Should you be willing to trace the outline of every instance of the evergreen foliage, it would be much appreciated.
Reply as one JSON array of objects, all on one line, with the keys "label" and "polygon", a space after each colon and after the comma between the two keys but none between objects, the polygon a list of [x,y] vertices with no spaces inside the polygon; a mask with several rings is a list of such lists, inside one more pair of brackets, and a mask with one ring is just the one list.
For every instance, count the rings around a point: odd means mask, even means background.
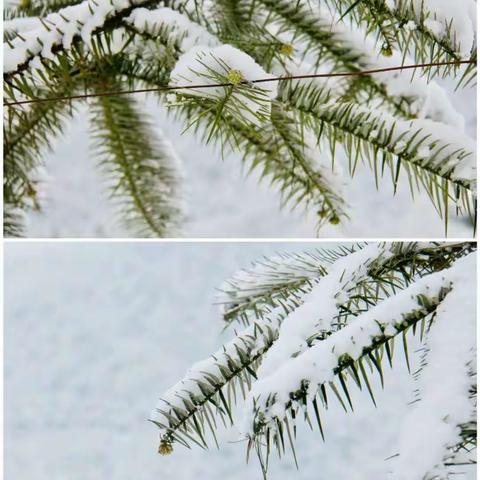
[{"label": "evergreen foliage", "polygon": [[179,188],[178,160],[165,140],[157,138],[151,126],[145,120],[145,115],[140,115],[130,97],[118,97],[100,96],[91,103],[91,122],[92,136],[95,142],[95,150],[99,156],[103,169],[112,180],[111,196],[120,204],[127,222],[131,223],[133,229],[141,224],[143,228],[138,233],[142,236],[148,236],[151,231],[160,237],[176,232],[175,221],[182,217],[177,197]]},{"label": "evergreen foliage", "polygon": [[[400,476],[401,464],[409,461],[409,449],[415,451],[416,433],[407,429],[405,451],[398,452],[398,478],[441,478],[439,468],[454,474],[456,466],[475,461],[476,431],[475,286],[475,243],[443,244],[394,243],[390,244],[368,244],[262,259],[248,269],[238,272],[220,288],[219,302],[227,325],[238,322],[244,329],[209,358],[193,365],[184,378],[162,395],[151,419],[161,430],[160,454],[170,454],[177,445],[207,447],[213,443],[218,446],[217,433],[223,426],[236,425],[247,445],[247,458],[251,450],[256,452],[266,477],[270,455],[275,452],[281,457],[290,449],[296,462],[295,441],[298,422],[302,420],[324,437],[325,431],[322,418],[329,405],[338,402],[346,411],[354,409],[352,390],[358,388],[376,404],[375,376],[379,378],[383,388],[385,376],[394,374],[399,355],[394,353],[400,347],[409,370],[414,357],[420,356],[420,369],[411,372],[419,383],[414,414],[433,417],[433,423],[426,421],[424,429],[433,439],[446,427],[453,432],[437,446],[429,446],[434,452],[442,452],[436,463],[410,477]],[[449,368],[457,364],[456,375],[442,370],[445,361]],[[411,345],[415,336],[422,347],[413,354]],[[238,405],[244,405],[243,426],[239,421]],[[413,428],[419,427],[423,419],[412,417]],[[440,378],[448,379],[448,388],[437,383]],[[456,400],[459,396],[463,401],[461,408]],[[452,331],[461,332],[461,338],[454,335]],[[387,371],[384,366],[389,365],[394,372]]]},{"label": "evergreen foliage", "polygon": [[[402,169],[408,175],[412,192],[425,190],[448,227],[448,205],[455,205],[457,214],[469,216],[475,224],[476,202],[473,142],[464,136],[454,109],[434,78],[456,76],[459,88],[472,87],[476,65],[432,67],[411,72],[356,75],[365,70],[413,63],[476,60],[475,45],[466,45],[461,25],[423,7],[408,7],[408,2],[364,1],[331,0],[327,2],[252,0],[204,2],[139,0],[29,1],[6,10],[4,96],[6,103],[146,88],[161,89],[154,95],[206,142],[217,143],[222,151],[239,151],[249,168],[257,170],[280,191],[283,205],[317,212],[319,227],[326,222],[340,223],[350,216],[343,196],[338,152],[344,150],[349,158],[348,173],[354,176],[358,162],[368,163],[381,189],[384,176],[392,179],[396,189]],[[35,199],[36,169],[43,164],[42,155],[75,112],[74,107],[83,103],[92,111],[92,132],[95,138],[118,139],[115,145],[109,141],[108,162],[116,167],[103,169],[113,184],[135,172],[136,188],[122,186],[122,211],[127,222],[138,235],[172,236],[181,228],[181,178],[174,153],[156,138],[143,115],[138,96],[117,95],[10,106],[5,108],[4,156],[5,204],[21,210],[40,206]],[[331,80],[321,79],[289,80],[255,83],[250,80],[303,74],[340,72],[353,75]],[[178,89],[167,94],[162,87],[225,83],[222,87]],[[158,168],[138,168],[154,158]],[[148,204],[148,213],[138,205],[141,195]],[[5,234],[15,234],[6,223]],[[232,45],[228,53],[222,46]]]}]

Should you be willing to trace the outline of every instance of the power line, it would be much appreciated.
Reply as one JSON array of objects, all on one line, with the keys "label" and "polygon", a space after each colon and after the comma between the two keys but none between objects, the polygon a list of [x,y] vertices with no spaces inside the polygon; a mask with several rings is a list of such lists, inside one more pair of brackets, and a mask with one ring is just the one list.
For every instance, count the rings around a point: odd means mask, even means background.
[{"label": "power line", "polygon": [[[435,62],[431,63],[413,64],[351,72],[325,73],[320,73],[300,75],[292,75],[257,79],[239,82],[241,84],[255,84],[286,80],[296,80],[322,78],[361,76],[387,72],[409,70],[420,68],[436,67],[471,64],[475,64],[476,60],[460,60],[456,61]],[[35,98],[20,101],[3,103],[3,107],[9,107],[37,103],[42,103],[54,101],[62,101],[91,98],[96,97],[115,96],[140,93],[195,89],[203,89],[232,86],[233,84],[229,82],[223,83],[190,85],[167,85],[159,87],[131,90],[107,91],[108,92],[89,93],[67,96],[44,98]]]}]

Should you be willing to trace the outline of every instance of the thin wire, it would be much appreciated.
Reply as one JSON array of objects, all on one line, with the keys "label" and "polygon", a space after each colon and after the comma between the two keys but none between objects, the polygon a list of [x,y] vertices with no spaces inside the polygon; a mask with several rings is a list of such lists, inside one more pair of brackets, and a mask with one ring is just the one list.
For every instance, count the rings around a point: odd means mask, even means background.
[{"label": "thin wire", "polygon": [[[420,68],[436,67],[454,65],[475,64],[475,60],[461,60],[457,61],[450,61],[404,65],[352,72],[324,73],[273,77],[250,80],[240,82],[240,84],[253,84],[287,80],[295,80],[319,78],[347,77],[354,76],[361,76],[394,71],[399,71]],[[231,82],[223,83],[190,85],[179,85],[171,86],[167,85],[159,87],[131,90],[124,90],[104,92],[79,94],[78,95],[43,98],[35,98],[27,100],[5,103],[2,106],[9,107],[28,104],[49,102],[54,101],[61,101],[90,98],[94,97],[115,96],[139,93],[180,90],[197,89],[203,89],[232,86]]]}]

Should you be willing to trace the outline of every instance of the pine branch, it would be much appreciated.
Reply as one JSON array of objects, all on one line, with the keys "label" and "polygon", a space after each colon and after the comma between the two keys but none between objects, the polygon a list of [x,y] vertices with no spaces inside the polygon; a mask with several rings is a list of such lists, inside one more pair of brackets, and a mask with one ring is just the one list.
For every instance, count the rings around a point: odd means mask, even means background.
[{"label": "pine branch", "polygon": [[[285,413],[268,419],[265,415],[265,411],[272,411],[277,401],[276,395],[272,393],[267,399],[265,405],[260,401],[256,391],[251,391],[250,398],[256,397],[253,401],[254,422],[248,448],[254,447],[265,450],[265,459],[270,455],[270,445],[275,446],[280,456],[285,452],[285,434],[300,416],[299,409],[303,409],[305,421],[311,424],[311,418],[315,418],[320,432],[323,438],[324,432],[320,414],[320,404],[327,408],[332,398],[336,398],[347,412],[347,404],[353,411],[353,406],[348,387],[348,379],[352,380],[361,390],[363,386],[375,403],[374,396],[371,386],[372,381],[368,379],[368,374],[373,371],[377,372],[383,384],[383,371],[382,362],[386,357],[390,363],[392,359],[393,340],[400,335],[405,339],[406,332],[413,331],[414,326],[423,322],[428,322],[449,290],[442,290],[437,298],[418,297],[419,307],[403,315],[396,325],[394,333],[383,333],[381,323],[378,333],[370,345],[363,347],[360,356],[352,357],[348,354],[339,355],[337,364],[332,371],[332,378],[326,381],[313,384],[307,380],[302,380],[296,388],[291,390],[290,397],[283,406]],[[289,444],[295,457],[295,448],[292,439]],[[371,369],[368,373],[366,365]],[[268,447],[263,447],[264,442]],[[324,341],[330,337],[326,336]]]},{"label": "pine branch", "polygon": [[[316,59],[314,65],[316,67],[332,62],[331,71],[342,71],[357,72],[368,69],[370,59],[365,56],[363,52],[350,42],[346,42],[341,32],[332,29],[332,20],[321,17],[321,11],[315,8],[307,1],[290,2],[286,0],[254,0],[276,14],[283,27],[283,30],[287,32],[293,29],[295,42],[302,44],[302,51],[315,52]],[[368,89],[370,97],[378,98],[398,115],[407,118],[411,117],[408,100],[402,96],[398,98],[387,94],[384,86],[372,76],[364,76],[362,80],[363,87]],[[355,84],[360,80],[354,79],[348,93],[351,97]]]},{"label": "pine branch", "polygon": [[[375,402],[368,375],[362,362],[371,362],[372,371],[377,371],[383,384],[382,360],[384,352],[392,366],[393,339],[402,336],[406,362],[409,367],[406,331],[410,330],[423,332],[426,326],[417,329],[417,324],[432,320],[440,305],[443,325],[448,321],[447,304],[456,311],[465,304],[468,316],[474,315],[473,309],[472,290],[463,291],[474,275],[475,257],[471,256],[457,262],[449,269],[423,277],[402,292],[394,295],[360,315],[354,322],[335,333],[325,336],[307,350],[291,359],[288,363],[280,364],[279,368],[266,376],[262,376],[253,384],[247,400],[248,422],[247,433],[250,437],[249,450],[253,445],[260,453],[262,465],[270,454],[270,445],[275,445],[280,454],[285,451],[285,435],[296,421],[299,412],[303,409],[306,422],[310,423],[309,408],[313,407],[322,437],[323,433],[317,398],[326,406],[328,402],[327,387],[331,387],[332,391],[345,409],[347,404],[353,409],[347,382],[348,377],[361,389],[363,385]],[[291,449],[295,457],[294,443],[288,432]],[[334,386],[338,381],[340,389]]]},{"label": "pine branch", "polygon": [[132,100],[126,97],[98,97],[91,106],[92,136],[95,141],[95,148],[101,159],[100,165],[112,179],[111,196],[121,207],[125,222],[138,231],[140,235],[167,236],[175,233],[181,214],[178,192],[180,178],[178,160],[170,146],[153,132],[153,128],[145,119],[145,115],[140,115]]},{"label": "pine branch", "polygon": [[[214,141],[221,145],[222,151],[229,149],[241,153],[244,162],[248,165],[250,171],[259,170],[261,179],[265,179],[280,191],[283,206],[289,205],[293,208],[314,209],[317,213],[319,221],[319,226],[329,219],[336,219],[343,215],[341,208],[341,202],[332,186],[327,184],[323,178],[324,172],[316,167],[305,155],[301,163],[297,160],[301,154],[298,150],[293,156],[288,137],[282,137],[277,130],[268,125],[262,127],[255,131],[232,118],[214,111],[208,101],[194,99],[190,99],[187,105],[182,105],[178,111],[184,119],[192,119],[196,115],[199,120],[195,121],[195,131],[199,132],[203,141]],[[211,127],[215,126],[215,137],[211,136]],[[202,132],[203,125],[210,127]]]},{"label": "pine branch", "polygon": [[[337,389],[336,395],[343,407],[348,403],[352,408],[351,399],[346,382],[346,375],[355,378],[355,382],[360,387],[360,372],[362,368],[360,364],[368,359],[373,363],[381,379],[383,379],[381,363],[383,357],[382,352],[387,353],[388,360],[392,360],[391,354],[392,340],[399,335],[404,336],[408,329],[419,323],[428,319],[436,310],[449,291],[449,287],[439,290],[435,297],[416,296],[417,306],[403,313],[401,318],[397,318],[393,330],[388,328],[381,317],[379,317],[376,334],[371,336],[371,342],[365,345],[359,344],[354,349],[359,353],[353,355],[338,349],[335,350],[338,362],[325,381],[318,380],[312,381],[299,378],[294,387],[290,377],[282,377],[290,379],[287,387],[290,391],[288,399],[283,403],[284,394],[277,393],[274,389],[265,397],[260,397],[259,392],[265,390],[264,383],[270,382],[273,375],[257,382],[253,387],[249,395],[252,403],[253,421],[251,428],[252,436],[258,441],[265,435],[272,436],[273,443],[277,443],[282,440],[283,435],[279,423],[284,421],[288,422],[288,416],[290,413],[290,421],[295,420],[296,416],[295,412],[299,406],[309,407],[316,392],[324,406],[329,403],[325,390],[329,385],[334,393],[336,389],[333,382],[337,380],[342,385],[343,398]],[[285,375],[290,369],[293,363],[300,365],[303,357],[312,357],[311,353],[315,350],[319,351],[329,349],[335,344],[336,333],[310,348],[305,354],[301,354],[283,369],[281,367],[274,375],[276,379],[278,375]],[[351,326],[339,331],[338,335],[344,338],[356,329],[364,317],[359,317]],[[272,417],[266,417],[267,412],[280,410],[272,408],[279,402],[286,415],[276,414]],[[365,388],[373,395],[369,387],[370,383],[364,376]],[[375,308],[365,314],[371,319]],[[356,342],[360,336],[352,334],[352,338]],[[300,377],[305,369],[301,367],[298,371]],[[271,442],[267,438],[267,444]]]},{"label": "pine branch", "polygon": [[246,393],[244,383],[247,387],[256,376],[255,371],[262,354],[272,345],[281,316],[273,315],[271,317],[259,320],[240,333],[230,342],[209,358],[199,363],[187,373],[186,377],[162,396],[155,411],[152,415],[151,421],[163,431],[159,450],[175,441],[187,447],[192,442],[202,447],[207,448],[205,424],[208,428],[216,444],[217,442],[215,432],[217,425],[215,417],[219,418],[225,426],[227,421],[233,424],[232,409],[237,400],[237,389],[244,398]]},{"label": "pine branch", "polygon": [[[163,395],[158,408],[152,419],[162,431],[161,450],[165,453],[171,451],[173,441],[188,447],[191,442],[207,447],[207,429],[215,440],[216,416],[225,422],[233,422],[233,405],[251,389],[251,383],[258,375],[259,362],[277,341],[278,334],[290,312],[297,310],[307,296],[293,289],[292,295],[285,294],[284,299],[270,308],[265,308],[260,316],[256,319],[242,332],[210,358],[195,365],[180,382]],[[366,275],[370,280],[372,286],[364,303],[368,308],[360,308],[360,302],[354,297],[367,291],[362,285],[362,273],[357,279],[357,284],[349,293],[352,301],[350,311],[352,318],[380,303],[384,297],[392,296],[409,285],[415,278],[449,266],[457,259],[468,254],[476,246],[472,244],[410,245],[395,244],[389,247],[390,254],[385,256],[382,261],[372,260]],[[255,278],[260,277],[259,294],[269,289],[263,279],[273,278],[271,289],[272,297],[278,285],[288,285],[289,271],[295,279],[297,267],[302,271],[307,261],[307,268],[311,268],[311,257],[303,255],[295,258],[286,257],[263,262],[250,271],[239,275],[240,292],[246,291],[242,285],[253,285],[251,289],[256,294]],[[313,260],[318,272],[318,261],[326,263],[348,257],[350,253],[346,249],[337,251],[322,251],[314,255]],[[310,348],[344,328],[345,323],[338,323],[330,329],[324,330],[311,340]],[[419,300],[422,306],[414,305],[414,313],[423,312],[425,318],[432,313],[433,303],[422,296]],[[365,362],[382,375],[380,353],[370,352]],[[425,330],[424,320],[417,318],[410,326],[421,335]],[[381,347],[391,361],[392,343],[390,339]],[[285,283],[280,282],[281,274],[286,271]],[[415,328],[417,323],[422,324],[421,328]],[[397,283],[392,282],[392,278],[397,278]],[[380,344],[375,346],[380,352]],[[357,312],[353,304],[359,307]],[[339,305],[339,313],[343,306]],[[404,298],[409,296],[406,292]]]},{"label": "pine branch", "polygon": [[[332,62],[331,69],[344,71],[357,72],[366,69],[373,59],[352,44],[351,38],[347,42],[342,32],[332,30],[331,19],[318,18],[318,12],[314,10],[308,1],[304,2],[248,1],[235,2],[235,10],[229,7],[230,0],[224,0],[226,5],[220,4],[215,6],[211,14],[212,18],[205,19],[203,11],[199,9],[189,10],[184,1],[173,1],[171,7],[184,12],[192,22],[202,26],[225,43],[231,44],[246,52],[268,71],[275,67],[280,67],[288,72],[289,68],[288,63],[294,56],[296,43],[301,46],[301,51],[318,52],[314,70],[319,66]],[[346,94],[350,97],[360,90],[355,87],[359,82],[368,92],[367,97],[369,101],[376,98],[399,115],[406,118],[411,118],[413,113],[411,107],[413,100],[404,95],[388,94],[384,86],[372,76],[364,76],[361,80],[354,78]],[[293,27],[294,33],[289,41],[285,41]],[[266,9],[270,9],[270,14],[264,15]],[[218,23],[221,28],[214,28]],[[278,21],[282,23],[278,29]],[[360,99],[365,102],[364,95]],[[232,18],[236,9],[237,14]],[[231,29],[226,28],[223,22]],[[225,20],[232,17],[230,21]]]},{"label": "pine branch", "polygon": [[[456,60],[469,53],[471,59],[476,59],[476,49],[472,38],[472,45],[459,45],[457,32],[455,30],[451,19],[446,18],[442,20],[442,12],[429,12],[423,3],[419,7],[408,1],[398,2],[393,9],[384,0],[364,0],[360,1],[340,0],[328,0],[332,7],[342,12],[342,18],[348,15],[358,26],[367,26],[367,32],[373,34],[377,33],[383,40],[383,49],[390,53],[395,46],[402,52],[404,56],[412,55],[416,62],[421,63],[426,59],[435,59],[435,61]],[[431,76],[440,75],[444,76],[454,73],[457,69],[445,67],[432,69],[427,73]],[[465,73],[465,78],[469,78],[468,83],[475,77],[476,67],[471,65]],[[444,31],[440,34],[434,33],[429,25],[433,22],[438,24]]]},{"label": "pine branch", "polygon": [[209,14],[214,20],[214,27],[219,37],[223,39],[225,35],[235,38],[235,36],[231,33],[240,31],[242,28],[252,20],[252,8],[243,0],[219,0],[212,5],[212,8]]},{"label": "pine branch", "polygon": [[[289,313],[286,301],[291,298],[297,301],[310,291],[314,283],[327,273],[329,267],[341,258],[364,247],[360,245],[356,247],[339,247],[334,250],[319,250],[312,253],[285,254],[272,258],[266,258],[254,263],[251,268],[239,271],[220,286],[217,300],[222,306],[223,320],[229,324],[236,322],[246,325],[265,314],[265,308],[270,309],[281,306]],[[386,297],[392,293],[388,287],[399,289],[409,285],[414,279],[447,267],[457,259],[471,252],[476,246],[472,243],[419,245],[415,243],[397,243],[392,245],[389,255],[380,262],[371,263],[364,281],[359,279],[356,287],[357,293],[352,293],[349,300],[340,307],[337,322],[346,324],[351,313],[361,310],[360,301],[367,299],[378,299],[381,291]]]},{"label": "pine branch", "polygon": [[261,318],[266,311],[279,306],[283,306],[288,314],[288,299],[297,301],[310,290],[316,280],[327,274],[327,269],[335,260],[351,253],[355,249],[346,247],[331,251],[319,250],[313,253],[282,254],[272,258],[264,258],[254,263],[251,268],[238,272],[220,286],[217,300],[222,306],[223,320],[228,323],[238,322],[247,325],[252,319]]},{"label": "pine branch", "polygon": [[313,142],[309,144],[305,135],[307,135],[302,125],[296,124],[294,116],[287,112],[281,103],[277,102],[272,104],[271,122],[280,139],[285,144],[287,152],[292,159],[294,164],[303,170],[305,176],[316,188],[323,196],[323,203],[318,213],[321,219],[319,226],[324,222],[327,221],[334,225],[340,223],[342,217],[349,216],[345,213],[346,208],[339,194],[336,180],[333,175],[329,175],[329,169],[333,170],[333,165],[326,167],[316,164],[312,151],[315,147]]},{"label": "pine branch", "polygon": [[[181,103],[180,113],[189,114],[188,125],[204,132],[203,141],[219,143],[223,149],[244,149],[244,158],[280,189],[283,203],[316,210],[320,225],[327,221],[337,223],[347,213],[333,176],[319,160],[309,134],[312,129],[318,136],[318,147],[328,142],[333,159],[337,141],[342,142],[350,159],[350,169],[353,174],[358,159],[370,161],[378,180],[378,168],[389,168],[395,189],[402,167],[409,175],[412,192],[417,187],[426,190],[447,226],[447,207],[450,199],[456,203],[458,212],[475,216],[474,174],[468,170],[470,153],[458,141],[458,149],[452,151],[453,146],[421,135],[432,133],[422,124],[413,122],[407,126],[421,125],[405,143],[402,130],[395,144],[373,138],[377,126],[387,138],[397,128],[405,130],[407,124],[392,118],[367,113],[381,106],[401,117],[409,118],[416,113],[414,106],[433,92],[407,95],[405,90],[394,95],[388,82],[368,76],[356,78],[340,96],[341,103],[334,107],[329,101],[338,100],[340,94],[312,83],[283,91],[275,101],[265,85],[245,83],[242,71],[233,68],[225,58],[218,58],[215,66],[205,59],[196,62],[200,71],[192,69],[194,74],[213,83],[232,78],[232,83],[224,88],[221,95],[202,92],[181,91],[174,102],[168,100],[172,108]],[[229,39],[241,49],[250,53],[249,65],[255,65],[253,58],[266,68],[287,71],[296,64],[294,46],[286,41],[287,36],[306,52],[304,47],[332,62],[334,71],[338,67],[356,72],[371,61],[370,55],[355,48],[339,28],[333,28],[322,12],[308,1],[288,2],[220,0],[211,10],[200,2],[194,6],[182,0],[167,2],[174,10],[167,7],[156,8],[157,2],[147,0],[131,3],[109,3],[105,9],[91,0],[54,14],[42,19],[42,26],[17,37],[7,46],[6,91],[10,98],[34,98],[35,88],[54,90],[77,80],[87,88],[93,65],[99,65],[114,77],[122,71],[124,84],[133,87],[140,82],[164,86],[170,72],[176,73],[178,64],[185,60],[183,52],[199,42],[214,46]],[[430,112],[443,118],[452,114],[452,108],[446,103],[441,113]],[[359,129],[359,122],[370,122],[367,138]],[[29,75],[30,63],[33,59],[34,74]],[[82,13],[82,21],[71,24]],[[359,103],[366,104],[369,110],[358,107]],[[245,55],[243,50],[229,54]],[[82,40],[92,41],[85,47]],[[398,146],[407,143],[404,151]],[[263,15],[262,7],[270,13]]]},{"label": "pine branch", "polygon": [[391,171],[392,182],[396,190],[401,168],[405,170],[409,177],[412,194],[415,188],[425,190],[429,195],[439,214],[448,222],[447,208],[450,200],[454,201],[457,206],[474,219],[475,212],[475,168],[473,163],[474,153],[462,144],[463,139],[459,139],[460,133],[449,129],[444,125],[413,120],[409,122],[395,119],[387,114],[379,114],[350,102],[323,102],[323,98],[317,89],[307,86],[290,86],[286,82],[280,88],[282,98],[287,100],[303,114],[301,118],[317,133],[320,139],[324,138],[330,145],[331,156],[335,156],[336,142],[342,143],[349,160],[352,175],[359,159],[369,162],[374,171],[378,186],[378,176],[387,168]]},{"label": "pine branch", "polygon": [[81,3],[82,0],[22,0],[21,2],[14,6],[4,9],[4,20],[8,20],[25,17],[43,17],[50,13],[56,12],[66,7]]},{"label": "pine branch", "polygon": [[[43,27],[27,32],[21,37],[16,38],[7,44],[5,52],[4,80],[10,80],[14,77],[29,69],[31,62],[35,59],[51,58],[59,53],[69,49],[64,46],[77,45],[87,39],[91,40],[100,35],[108,34],[121,27],[125,18],[129,16],[135,8],[152,6],[157,4],[158,0],[137,0],[127,5],[110,2],[107,9],[100,10],[94,0],[85,0],[77,5],[72,6],[65,16],[63,9],[44,18],[42,22]],[[85,4],[89,11],[89,16],[85,18]],[[68,36],[64,31],[68,25]],[[96,12],[95,22],[91,22]]]},{"label": "pine branch", "polygon": [[[62,133],[65,121],[73,116],[74,110],[72,106],[65,102],[50,102],[32,105],[25,109],[7,109],[4,125],[4,203],[20,208],[31,205],[32,200],[34,206],[38,207],[35,199],[36,195],[36,187],[35,182],[32,178],[36,169],[43,164],[42,151],[50,150],[52,146],[51,142]],[[64,86],[62,90],[54,91],[53,95],[69,95],[75,90],[75,84],[69,84]],[[38,90],[34,92],[38,94]]]},{"label": "pine branch", "polygon": [[23,237],[23,218],[22,211],[18,209],[14,206],[10,204],[4,203],[3,218],[3,231],[4,237]]}]

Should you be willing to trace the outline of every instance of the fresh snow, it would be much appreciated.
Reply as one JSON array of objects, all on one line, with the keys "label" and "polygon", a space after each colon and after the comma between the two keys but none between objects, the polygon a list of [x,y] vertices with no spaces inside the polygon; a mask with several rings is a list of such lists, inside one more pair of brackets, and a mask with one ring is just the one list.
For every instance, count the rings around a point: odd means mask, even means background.
[{"label": "fresh snow", "polygon": [[[444,40],[445,36],[448,32],[448,26],[451,25],[453,35],[450,39],[451,44],[454,49],[461,54],[465,55],[469,55],[476,42],[476,4],[475,0],[463,0],[459,1],[443,0],[413,0],[412,4],[417,15],[417,21],[420,22],[426,12],[432,12],[430,16],[423,22],[439,40]],[[389,0],[395,6],[405,6],[404,0]]]},{"label": "fresh snow", "polygon": [[[436,319],[427,336],[425,362],[419,374],[417,400],[411,406],[401,429],[397,456],[391,478],[397,480],[416,480],[423,477],[428,473],[430,478],[447,478],[447,470],[443,464],[453,454],[447,450],[462,441],[459,435],[459,425],[477,421],[474,406],[469,398],[469,390],[476,382],[476,339],[474,334],[476,326],[476,287],[474,281],[464,281],[453,285],[453,289],[439,307]],[[454,320],[462,324],[451,325]]]},{"label": "fresh snow", "polygon": [[[377,112],[362,106],[356,106],[350,110],[352,114],[360,113],[366,117],[361,126],[356,128],[358,133],[363,127],[366,136],[370,129],[374,129],[377,142],[396,154],[411,154],[411,161],[423,164],[429,164],[440,171],[445,172],[452,170],[451,175],[452,179],[471,181],[472,189],[475,190],[476,174],[476,141],[452,126],[426,119],[401,120],[396,118],[388,112]],[[317,108],[318,115],[328,114],[330,108],[336,104],[333,100],[329,105],[325,104]],[[434,159],[425,158],[425,148],[429,148],[435,155]],[[378,132],[377,126],[384,130],[384,135]]]},{"label": "fresh snow", "polygon": [[216,303],[220,304],[222,312],[243,299],[247,300],[253,296],[268,292],[274,286],[281,286],[287,283],[295,283],[301,281],[310,281],[324,274],[328,262],[320,258],[315,254],[302,254],[298,253],[293,255],[279,254],[272,257],[258,260],[251,267],[243,269],[235,273],[218,287],[219,292],[216,298]]},{"label": "fresh snow", "polygon": [[18,17],[3,22],[3,27],[5,32],[12,33],[21,33],[42,27],[42,23],[38,17]]}]

